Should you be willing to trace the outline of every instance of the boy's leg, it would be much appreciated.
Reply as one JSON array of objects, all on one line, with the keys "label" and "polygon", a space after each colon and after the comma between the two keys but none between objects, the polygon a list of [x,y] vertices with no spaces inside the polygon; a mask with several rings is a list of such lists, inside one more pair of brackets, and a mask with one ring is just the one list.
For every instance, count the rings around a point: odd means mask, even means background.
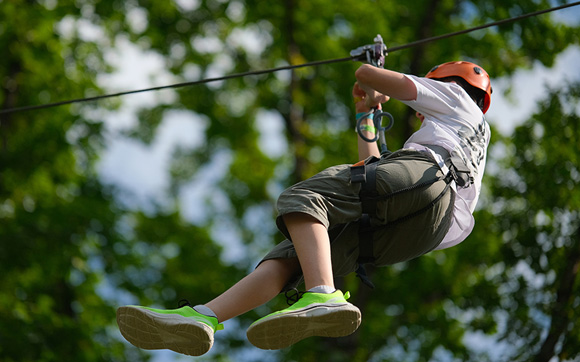
[{"label": "boy's leg", "polygon": [[359,309],[346,301],[348,295],[334,289],[329,236],[326,227],[313,217],[305,214],[297,213],[284,215],[283,220],[291,237],[303,272],[307,290],[320,286],[326,286],[335,291],[331,293],[306,291],[294,305],[281,311],[273,313],[253,323],[247,331],[248,338],[252,344],[263,349],[278,349],[287,347],[305,338],[312,336],[339,337],[348,335],[354,332],[360,324],[361,318]]},{"label": "boy's leg", "polygon": [[303,272],[306,290],[322,285],[334,287],[334,280],[332,270],[330,240],[326,227],[311,216],[299,213],[293,213],[284,215],[283,219],[290,234]]},{"label": "boy's leg", "polygon": [[266,260],[259,265],[254,271],[216,298],[206,304],[217,316],[220,322],[230,319],[253,309],[269,301],[279,294],[291,278],[300,272],[300,265],[297,258],[291,259],[276,259]]},{"label": "boy's leg", "polygon": [[117,322],[123,336],[132,344],[142,349],[169,349],[179,353],[196,356],[204,354],[212,347],[215,331],[223,328],[219,323],[262,305],[277,295],[294,275],[300,271],[298,260],[294,259],[276,259],[264,261],[254,271],[221,295],[205,305],[216,316],[208,315],[204,309],[186,305],[174,310],[166,310],[149,308],[137,306],[125,306],[117,309]]}]

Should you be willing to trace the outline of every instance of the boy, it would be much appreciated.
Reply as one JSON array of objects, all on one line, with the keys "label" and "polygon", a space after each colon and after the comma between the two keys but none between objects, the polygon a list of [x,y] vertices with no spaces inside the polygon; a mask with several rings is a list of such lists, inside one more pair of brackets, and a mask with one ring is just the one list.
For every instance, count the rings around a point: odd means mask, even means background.
[{"label": "boy", "polygon": [[[359,264],[367,262],[380,266],[406,261],[436,249],[442,249],[458,244],[468,236],[474,225],[472,213],[479,196],[490,132],[483,115],[490,106],[491,86],[489,76],[481,67],[469,62],[449,62],[433,68],[424,79],[363,64],[355,73],[357,81],[353,89],[357,112],[365,129],[363,135],[372,138],[374,131],[367,112],[393,97],[414,108],[422,122],[421,128],[410,137],[401,150],[380,155],[376,143],[368,143],[358,136],[359,158],[366,159],[365,178],[356,182],[349,165],[334,166],[282,192],[278,201],[277,227],[289,238],[269,252],[254,271],[218,297],[204,305],[185,305],[172,311],[133,306],[120,307],[117,312],[117,322],[124,337],[134,345],[146,349],[168,349],[188,355],[202,355],[211,348],[215,331],[222,328],[220,323],[264,304],[283,291],[297,285],[303,276],[307,292],[299,293],[297,302],[290,307],[262,318],[252,324],[246,333],[250,342],[262,349],[281,349],[310,336],[340,337],[353,333],[361,323],[361,315],[357,307],[347,302],[348,294],[335,289],[333,279],[357,270]],[[361,219],[368,220],[361,232]]]}]

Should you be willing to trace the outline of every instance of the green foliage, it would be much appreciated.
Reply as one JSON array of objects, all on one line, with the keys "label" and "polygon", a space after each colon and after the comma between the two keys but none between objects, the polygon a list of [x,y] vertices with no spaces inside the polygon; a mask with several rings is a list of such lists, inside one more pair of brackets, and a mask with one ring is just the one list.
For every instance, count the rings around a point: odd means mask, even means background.
[{"label": "green foliage", "polygon": [[574,327],[580,308],[577,297],[579,290],[578,266],[580,262],[580,225],[578,211],[580,207],[580,196],[577,190],[580,182],[577,149],[579,143],[580,119],[576,105],[580,88],[580,83],[574,83],[557,90],[552,90],[542,102],[539,110],[530,120],[516,129],[511,141],[503,140],[510,150],[504,161],[506,169],[513,171],[497,175],[491,183],[496,204],[502,206],[493,225],[502,233],[501,251],[503,270],[496,278],[505,292],[500,299],[499,304],[503,310],[508,311],[506,324],[510,327],[502,333],[504,339],[517,346],[526,346],[516,350],[512,360],[548,361],[553,354],[561,360],[569,360],[579,357],[580,341]]},{"label": "green foliage", "polygon": [[[89,143],[97,143],[100,131],[98,126],[73,114],[66,107],[49,111],[6,115],[1,117],[2,143],[0,154],[0,219],[0,260],[1,276],[0,311],[2,322],[0,329],[0,358],[5,361],[41,361],[60,360],[64,356],[83,361],[116,360],[120,355],[120,342],[113,340],[103,343],[114,309],[94,292],[104,276],[98,266],[98,248],[119,237],[114,231],[115,213],[110,204],[110,194],[100,185],[87,165],[94,160],[94,150]],[[0,99],[3,109],[49,101],[56,98],[65,98],[69,91],[90,89],[95,86],[91,71],[102,70],[99,63],[84,64],[85,57],[79,56],[77,66],[83,69],[82,73],[65,72],[65,55],[71,45],[52,30],[55,24],[65,13],[76,14],[69,4],[51,12],[40,4],[30,5],[25,12],[19,2],[2,3],[1,19],[2,29],[0,40],[3,49]],[[88,147],[80,149],[67,141],[67,130],[84,129],[75,141]]]},{"label": "green foliage", "polygon": [[[123,302],[174,307],[180,298],[202,303],[232,284],[254,266],[262,252],[281,239],[274,226],[274,200],[279,190],[334,164],[353,162],[357,159],[351,93],[357,63],[346,62],[177,89],[175,103],[144,104],[138,112],[139,124],[125,134],[146,144],[151,143],[170,110],[187,110],[207,120],[204,143],[194,149],[176,149],[171,166],[172,181],[168,205],[134,211],[119,201],[131,197],[101,183],[94,168],[105,143],[101,109],[114,109],[123,99],[0,116],[0,360],[5,361],[96,361],[147,360],[149,354],[122,343],[114,322],[114,308]],[[553,92],[538,115],[498,144],[510,152],[500,165],[504,173],[488,178],[489,194],[476,217],[478,226],[464,245],[389,268],[373,270],[377,291],[371,293],[352,276],[338,281],[363,311],[363,325],[355,335],[335,340],[312,338],[269,357],[280,360],[419,361],[445,359],[484,361],[493,357],[464,343],[470,332],[501,336],[514,347],[507,352],[516,361],[554,353],[560,360],[577,358],[580,336],[571,326],[578,311],[578,280],[572,267],[577,256],[578,164],[578,116],[568,108],[578,100],[579,87],[572,84],[566,92]],[[267,3],[254,0],[162,1],[158,0],[1,1],[0,16],[0,101],[3,109],[100,94],[99,77],[112,71],[105,55],[124,37],[142,50],[159,55],[176,80],[187,81],[290,64],[345,57],[351,49],[370,43],[379,32],[389,47],[548,7],[548,2],[415,0],[409,2],[371,1],[287,0]],[[458,58],[475,59],[496,78],[537,61],[548,66],[569,44],[578,44],[578,28],[555,23],[550,15],[546,15],[394,53],[387,58],[388,68],[423,75],[432,65]],[[207,169],[225,154],[226,175],[210,186],[198,206],[207,216],[196,223],[183,218],[179,196],[184,185],[207,177]],[[385,106],[397,121],[387,140],[391,149],[399,148],[418,124],[407,107],[393,100]],[[270,118],[258,116],[265,110],[280,117],[287,143],[271,154],[259,141]],[[235,331],[221,336],[209,359],[227,361],[249,346]],[[223,240],[223,229],[233,230],[241,251],[235,262],[222,260],[231,240]],[[267,310],[282,307],[280,299],[239,319],[240,329]],[[522,266],[544,283],[532,283]],[[559,337],[555,349],[544,335]]]}]

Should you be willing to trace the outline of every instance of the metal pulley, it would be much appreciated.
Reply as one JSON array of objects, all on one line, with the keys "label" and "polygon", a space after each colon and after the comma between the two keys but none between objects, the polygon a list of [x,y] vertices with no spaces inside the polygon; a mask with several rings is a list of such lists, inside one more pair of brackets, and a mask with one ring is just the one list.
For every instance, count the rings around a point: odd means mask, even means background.
[{"label": "metal pulley", "polygon": [[355,60],[364,62],[380,68],[383,68],[385,64],[385,58],[388,54],[386,45],[384,44],[382,36],[379,33],[373,40],[375,44],[366,45],[355,49],[350,52],[351,57]]}]

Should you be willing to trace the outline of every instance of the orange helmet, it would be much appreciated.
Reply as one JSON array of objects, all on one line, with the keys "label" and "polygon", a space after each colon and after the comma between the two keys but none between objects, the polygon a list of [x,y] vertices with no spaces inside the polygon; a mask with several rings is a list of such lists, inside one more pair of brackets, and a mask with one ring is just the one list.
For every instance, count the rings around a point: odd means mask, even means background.
[{"label": "orange helmet", "polygon": [[490,106],[492,89],[489,75],[483,68],[474,63],[463,61],[455,61],[453,62],[449,62],[436,66],[429,71],[425,77],[427,78],[438,79],[455,76],[462,78],[468,83],[474,87],[482,90],[485,92],[484,103],[482,110],[485,114]]}]

